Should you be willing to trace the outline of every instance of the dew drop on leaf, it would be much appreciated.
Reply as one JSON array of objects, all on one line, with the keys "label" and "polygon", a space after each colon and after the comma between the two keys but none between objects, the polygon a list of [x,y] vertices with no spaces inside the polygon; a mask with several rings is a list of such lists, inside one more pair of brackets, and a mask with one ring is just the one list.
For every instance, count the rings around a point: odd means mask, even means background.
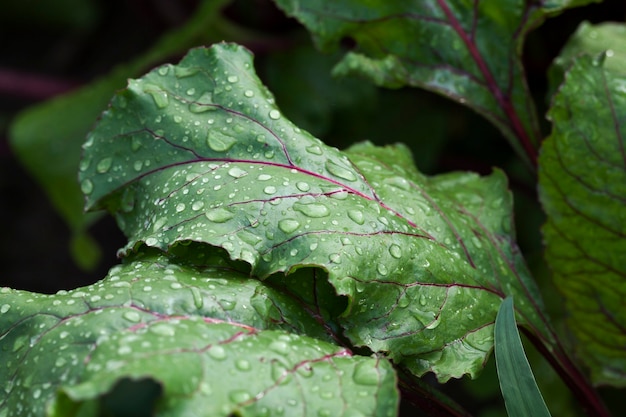
[{"label": "dew drop on leaf", "polygon": [[275,109],[274,109],[269,112],[269,117],[274,120],[278,120],[281,116],[279,111]]},{"label": "dew drop on leaf", "polygon": [[306,147],[306,151],[312,154],[317,155],[322,155],[323,153],[323,152],[320,146],[315,145],[311,145],[311,146]]},{"label": "dew drop on leaf", "polygon": [[310,190],[310,187],[308,183],[300,181],[296,183],[296,187],[297,187],[299,191],[306,192]]},{"label": "dew drop on leaf", "polygon": [[279,229],[285,233],[291,233],[298,229],[300,225],[300,224],[297,220],[293,219],[284,219],[280,221],[279,221],[278,225]]},{"label": "dew drop on leaf", "polygon": [[382,263],[379,263],[377,266],[377,270],[380,275],[385,276],[388,274],[388,269],[386,265]]},{"label": "dew drop on leaf", "polygon": [[272,176],[267,174],[260,174],[257,178],[257,180],[262,181],[266,181],[272,179]]},{"label": "dew drop on leaf", "polygon": [[176,212],[179,213],[185,210],[186,207],[184,203],[178,203],[176,207]]},{"label": "dew drop on leaf", "polygon": [[293,208],[296,211],[300,212],[308,217],[315,218],[319,218],[326,217],[330,215],[330,211],[327,206],[319,203],[311,203],[307,204],[301,203],[294,203]]},{"label": "dew drop on leaf", "polygon": [[108,172],[111,167],[113,159],[110,157],[106,157],[99,161],[96,167],[96,169],[98,173],[104,173]]},{"label": "dew drop on leaf", "polygon": [[216,345],[211,347],[208,351],[209,356],[212,358],[220,361],[226,359],[227,355],[225,350],[222,346],[218,345]]},{"label": "dew drop on leaf", "polygon": [[219,152],[224,152],[230,149],[236,143],[236,139],[230,136],[224,134],[216,130],[210,130],[208,134],[207,141],[208,146],[214,151]]},{"label": "dew drop on leaf", "polygon": [[206,92],[201,95],[197,101],[190,103],[189,110],[194,113],[201,113],[209,111],[215,111],[218,107],[213,104],[212,96],[212,92]]},{"label": "dew drop on leaf", "polygon": [[3,313],[7,313],[10,309],[12,307],[8,304],[3,304],[0,308],[0,313],[5,314]]},{"label": "dew drop on leaf", "polygon": [[234,213],[224,208],[216,208],[206,212],[206,217],[211,221],[217,223],[222,223],[226,222],[234,217]]},{"label": "dew drop on leaf", "polygon": [[376,368],[372,367],[369,362],[360,362],[355,368],[353,374],[353,379],[357,384],[364,385],[378,385],[379,381],[379,376]]},{"label": "dew drop on leaf", "polygon": [[244,359],[239,359],[235,362],[235,366],[238,370],[243,371],[249,371],[251,368],[250,362],[248,360]]},{"label": "dew drop on leaf", "polygon": [[190,290],[191,291],[195,307],[198,309],[200,309],[203,307],[204,301],[201,293],[199,289],[195,287],[191,287]]},{"label": "dew drop on leaf", "polygon": [[325,165],[328,172],[335,176],[343,179],[352,182],[357,180],[357,178],[353,172],[345,168],[338,165],[332,161],[328,160]]},{"label": "dew drop on leaf", "polygon": [[244,92],[244,96],[248,98],[250,98],[254,96],[254,92],[251,90],[247,90]]},{"label": "dew drop on leaf", "polygon": [[234,167],[230,169],[229,168],[228,175],[234,178],[241,178],[249,174],[245,171],[237,167]]},{"label": "dew drop on leaf", "polygon": [[281,340],[275,340],[269,345],[269,349],[272,350],[277,353],[281,354],[285,354],[289,353],[289,346],[285,341]]},{"label": "dew drop on leaf", "polygon": [[157,108],[162,109],[168,106],[169,102],[168,96],[167,92],[161,90],[158,86],[151,84],[146,84],[143,89],[143,90],[151,95],[155,104]]},{"label": "dew drop on leaf", "polygon": [[389,252],[393,257],[398,259],[401,258],[402,254],[402,250],[399,245],[393,244],[389,247]]},{"label": "dew drop on leaf", "polygon": [[232,391],[229,395],[230,400],[238,404],[243,403],[251,399],[251,395],[246,391],[242,390],[234,390],[236,391]]},{"label": "dew drop on leaf", "polygon": [[192,205],[192,210],[197,211],[203,208],[204,206],[204,202],[202,201],[195,201]]},{"label": "dew drop on leaf", "polygon": [[359,210],[349,210],[348,213],[348,217],[353,221],[359,225],[363,225],[365,221],[364,216],[364,214]]},{"label": "dew drop on leaf", "polygon": [[276,187],[272,186],[268,186],[263,189],[264,193],[268,195],[272,195],[276,193],[277,190]]},{"label": "dew drop on leaf", "polygon": [[87,179],[86,179],[81,182],[81,191],[85,194],[87,195],[93,192],[93,184],[91,180]]},{"label": "dew drop on leaf", "polygon": [[150,331],[155,334],[163,336],[169,336],[171,337],[175,335],[175,329],[172,325],[165,323],[158,323],[150,327]]},{"label": "dew drop on leaf", "polygon": [[123,312],[123,317],[127,320],[131,322],[136,323],[140,321],[141,319],[141,317],[139,313],[135,311],[128,311],[124,313]]}]

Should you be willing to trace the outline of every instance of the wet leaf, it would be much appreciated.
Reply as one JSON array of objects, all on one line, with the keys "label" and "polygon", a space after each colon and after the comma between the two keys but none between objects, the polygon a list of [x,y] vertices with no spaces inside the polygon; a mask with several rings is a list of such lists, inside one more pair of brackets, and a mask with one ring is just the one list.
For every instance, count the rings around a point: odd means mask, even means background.
[{"label": "wet leaf", "polygon": [[515,294],[523,323],[549,339],[549,331],[541,312],[541,300],[514,241],[510,197],[504,176],[499,170],[486,177],[461,172],[427,178],[415,169],[405,146],[380,148],[364,143],[344,153],[328,146],[290,123],[276,107],[272,96],[253,73],[251,53],[236,45],[220,44],[208,49],[194,49],[177,65],[161,66],[116,95],[85,145],[81,179],[89,208],[106,208],[114,214],[130,242],[122,252],[128,254],[143,244],[166,251],[178,242],[196,241],[224,248],[232,258],[250,263],[252,274],[262,279],[278,272],[292,273],[302,267],[323,268],[338,295],[347,297],[348,306],[338,319],[352,343],[383,352],[418,375],[433,370],[442,381],[465,374],[476,375],[493,347],[493,321],[504,294]]},{"label": "wet leaf", "polygon": [[411,6],[401,2],[392,3],[382,0],[365,2],[350,0],[329,2],[323,1],[275,0],[277,4],[288,14],[296,18],[311,32],[316,43],[322,50],[333,50],[347,37],[357,44],[334,69],[337,75],[355,74],[365,76],[378,85],[394,88],[407,85],[424,88],[439,93],[471,108],[492,122],[504,135],[521,156],[532,162],[541,138],[533,102],[528,92],[520,57],[526,33],[543,22],[547,16],[561,12],[565,8],[588,3],[591,1],[528,2],[523,0],[459,2],[440,0],[433,2],[414,2]]},{"label": "wet leaf", "polygon": [[4,381],[0,397],[0,416],[43,415],[45,408],[54,416],[82,415],[85,410],[96,410],[119,382],[150,380],[162,387],[162,396],[155,405],[160,415],[189,415],[191,409],[203,416],[227,416],[239,411],[242,415],[335,415],[347,406],[364,416],[390,416],[396,412],[398,399],[392,367],[387,360],[353,355],[346,348],[324,341],[329,339],[323,328],[295,302],[213,255],[204,258],[205,267],[185,266],[161,256],[145,255],[139,260],[113,268],[105,280],[91,286],[52,295],[37,294],[5,288],[1,290],[0,317],[0,349],[3,353],[3,365],[0,369],[0,380]]},{"label": "wet leaf", "polygon": [[546,258],[553,272],[556,285],[564,295],[569,315],[569,327],[577,339],[575,346],[580,360],[590,368],[594,383],[624,386],[626,381],[626,354],[623,348],[626,341],[624,299],[626,292],[626,259],[623,255],[626,250],[626,212],[623,205],[626,200],[626,171],[624,145],[626,130],[623,116],[626,112],[626,76],[604,69],[601,61],[584,56],[575,61],[554,99],[548,115],[553,123],[552,135],[544,142],[540,159],[540,198],[549,219],[543,229],[546,246]]}]

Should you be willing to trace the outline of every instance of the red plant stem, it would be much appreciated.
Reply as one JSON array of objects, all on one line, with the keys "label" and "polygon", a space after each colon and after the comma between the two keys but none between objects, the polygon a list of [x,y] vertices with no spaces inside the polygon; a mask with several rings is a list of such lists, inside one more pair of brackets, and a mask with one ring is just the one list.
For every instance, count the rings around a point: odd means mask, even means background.
[{"label": "red plant stem", "polygon": [[520,120],[509,95],[503,93],[477,47],[471,38],[461,25],[444,0],[438,0],[438,3],[446,16],[452,27],[463,41],[480,70],[490,91],[503,110],[509,120],[510,126],[513,132],[518,138],[528,157],[533,167],[537,168],[537,152],[534,147],[529,136]]},{"label": "red plant stem", "polygon": [[535,347],[551,365],[572,392],[585,411],[587,415],[601,417],[612,417],[610,413],[600,398],[597,392],[589,383],[586,377],[580,370],[571,360],[567,354],[558,347],[558,352],[552,352],[540,339],[536,334],[521,326],[522,331]]}]

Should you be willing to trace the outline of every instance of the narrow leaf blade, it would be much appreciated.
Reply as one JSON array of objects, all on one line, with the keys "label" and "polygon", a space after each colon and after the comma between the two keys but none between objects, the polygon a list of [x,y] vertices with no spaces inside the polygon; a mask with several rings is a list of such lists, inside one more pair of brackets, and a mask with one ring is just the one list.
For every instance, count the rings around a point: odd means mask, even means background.
[{"label": "narrow leaf blade", "polygon": [[513,297],[507,297],[502,303],[495,322],[495,352],[497,371],[502,392],[509,417],[551,417],[549,412],[537,385],[523,348],[517,327],[513,302]]}]

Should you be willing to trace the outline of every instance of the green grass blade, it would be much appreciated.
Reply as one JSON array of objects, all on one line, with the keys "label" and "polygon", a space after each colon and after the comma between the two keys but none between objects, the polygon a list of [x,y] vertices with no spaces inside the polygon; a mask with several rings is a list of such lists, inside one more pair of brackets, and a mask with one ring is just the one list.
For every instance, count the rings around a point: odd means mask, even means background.
[{"label": "green grass blade", "polygon": [[495,324],[495,350],[496,364],[501,390],[504,398],[507,411],[510,417],[536,417],[551,416],[538,387],[523,348],[516,323],[512,297],[507,297],[500,307]]}]

